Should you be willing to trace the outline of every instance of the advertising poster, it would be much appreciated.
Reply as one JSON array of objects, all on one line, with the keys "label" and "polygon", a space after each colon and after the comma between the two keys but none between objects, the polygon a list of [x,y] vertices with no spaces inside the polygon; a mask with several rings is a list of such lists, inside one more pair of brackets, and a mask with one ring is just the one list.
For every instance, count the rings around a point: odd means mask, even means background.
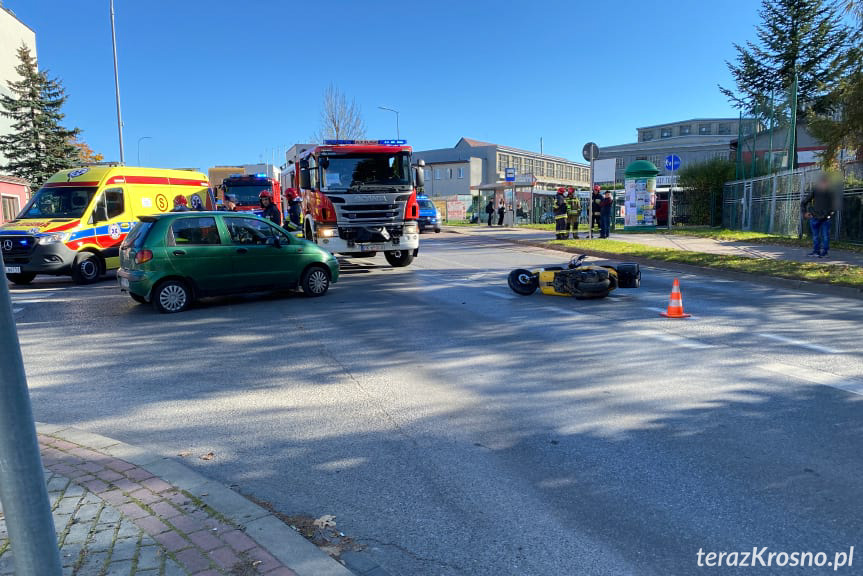
[{"label": "advertising poster", "polygon": [[456,200],[446,201],[446,216],[448,220],[466,220],[466,206],[463,202]]},{"label": "advertising poster", "polygon": [[625,180],[624,224],[625,227],[655,227],[655,199],[656,177],[650,178],[635,178]]}]

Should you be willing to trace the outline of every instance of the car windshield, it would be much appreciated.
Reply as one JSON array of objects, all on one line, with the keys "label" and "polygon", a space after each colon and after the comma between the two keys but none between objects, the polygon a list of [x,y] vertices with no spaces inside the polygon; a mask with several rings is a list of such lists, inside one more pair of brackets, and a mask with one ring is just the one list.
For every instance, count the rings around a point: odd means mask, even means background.
[{"label": "car windshield", "polygon": [[252,205],[257,206],[260,204],[259,196],[262,191],[271,191],[270,185],[264,184],[252,184],[250,185],[235,185],[227,186],[225,190],[225,194],[232,194],[236,196],[238,201],[238,205],[243,206],[248,206]]},{"label": "car windshield", "polygon": [[426,210],[435,210],[436,208],[434,204],[430,200],[424,199],[422,199],[418,201],[418,203],[420,208]]},{"label": "car windshield", "polygon": [[410,186],[410,155],[406,153],[394,153],[392,154],[376,154],[372,155],[356,154],[325,157],[326,168],[322,170],[324,187],[330,189],[342,189],[357,192],[376,186]]},{"label": "car windshield", "polygon": [[19,218],[81,218],[95,193],[97,189],[96,187],[52,187],[48,188],[40,188],[21,213]]}]

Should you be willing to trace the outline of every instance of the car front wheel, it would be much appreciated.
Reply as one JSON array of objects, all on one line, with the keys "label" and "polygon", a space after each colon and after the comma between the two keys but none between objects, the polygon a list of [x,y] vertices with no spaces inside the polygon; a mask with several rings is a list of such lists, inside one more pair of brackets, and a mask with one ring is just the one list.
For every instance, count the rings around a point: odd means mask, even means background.
[{"label": "car front wheel", "polygon": [[328,291],[330,283],[330,275],[328,271],[321,267],[315,266],[308,269],[304,272],[301,280],[301,284],[303,291],[306,295],[314,297],[323,296]]},{"label": "car front wheel", "polygon": [[10,273],[5,275],[8,280],[17,285],[26,285],[32,282],[36,275],[35,273]]},{"label": "car front wheel", "polygon": [[162,313],[176,313],[187,309],[191,303],[192,299],[192,295],[188,287],[184,282],[177,280],[169,280],[160,284],[154,289],[152,297],[152,302],[155,309]]}]

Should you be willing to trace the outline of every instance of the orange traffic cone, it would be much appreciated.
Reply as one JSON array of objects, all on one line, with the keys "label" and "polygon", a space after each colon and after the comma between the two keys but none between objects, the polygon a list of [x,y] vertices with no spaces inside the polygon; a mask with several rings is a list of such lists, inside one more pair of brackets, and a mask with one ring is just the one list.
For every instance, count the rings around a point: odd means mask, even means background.
[{"label": "orange traffic cone", "polygon": [[669,318],[684,318],[691,317],[691,315],[684,313],[682,300],[682,296],[680,290],[679,281],[676,277],[674,280],[669,302],[667,309],[667,312],[661,313],[659,315]]}]

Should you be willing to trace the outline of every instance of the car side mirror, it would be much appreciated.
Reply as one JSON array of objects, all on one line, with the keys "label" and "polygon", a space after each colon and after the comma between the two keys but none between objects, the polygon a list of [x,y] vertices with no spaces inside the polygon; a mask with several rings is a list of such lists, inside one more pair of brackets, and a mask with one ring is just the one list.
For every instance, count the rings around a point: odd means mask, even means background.
[{"label": "car side mirror", "polygon": [[277,237],[269,237],[271,238],[267,238],[266,244],[273,247],[278,248],[282,247],[281,246],[281,242],[279,238]]}]

